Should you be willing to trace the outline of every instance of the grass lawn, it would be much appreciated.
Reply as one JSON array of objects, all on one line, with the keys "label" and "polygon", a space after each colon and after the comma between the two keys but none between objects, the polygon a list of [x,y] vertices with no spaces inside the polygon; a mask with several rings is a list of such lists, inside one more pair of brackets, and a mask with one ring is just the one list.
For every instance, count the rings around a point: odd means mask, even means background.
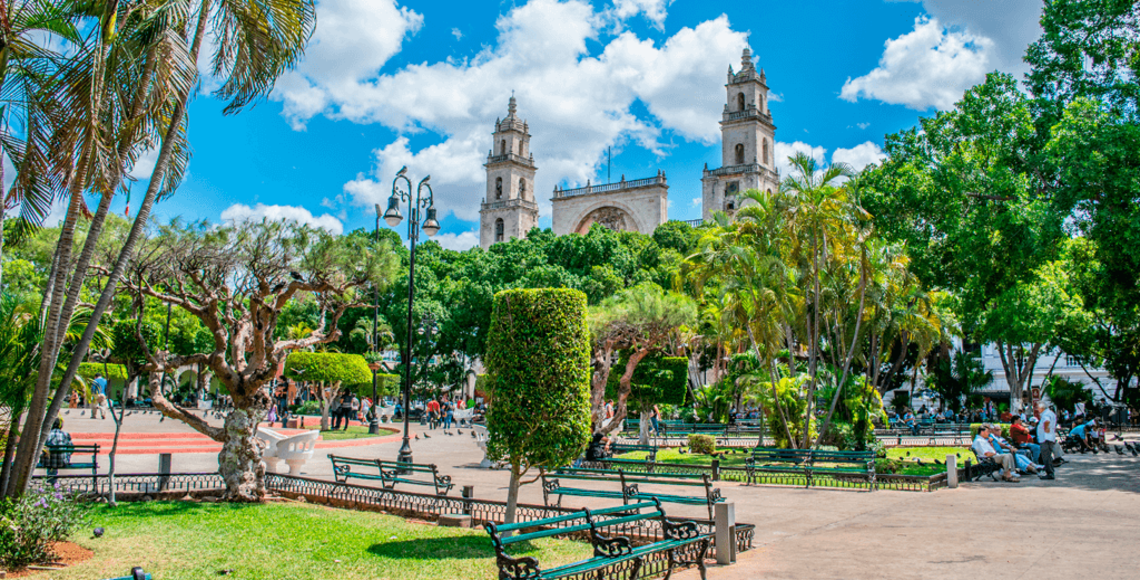
[{"label": "grass lawn", "polygon": [[[363,426],[352,425],[346,430],[333,430],[321,431],[322,440],[328,441],[358,439],[373,437],[380,437],[396,433],[396,429],[380,426],[378,435],[372,435],[368,433],[368,426]],[[319,429],[319,425],[307,427],[309,429]]]},{"label": "grass lawn", "polygon": [[[91,539],[87,532],[78,533],[72,540],[96,552],[93,559],[60,572],[50,572],[51,580],[85,580],[121,576],[138,565],[161,580],[197,580],[219,576],[220,571],[232,570],[228,577],[250,580],[356,580],[414,580],[492,579],[498,576],[491,542],[485,531],[443,527],[411,522],[394,516],[291,503],[241,505],[180,502],[125,503],[114,509],[99,503],[92,507],[89,529],[100,525],[107,531],[101,539]],[[545,565],[567,563],[588,557],[592,553],[588,544],[562,540],[545,539],[534,543],[524,543],[516,553],[536,557]]]}]

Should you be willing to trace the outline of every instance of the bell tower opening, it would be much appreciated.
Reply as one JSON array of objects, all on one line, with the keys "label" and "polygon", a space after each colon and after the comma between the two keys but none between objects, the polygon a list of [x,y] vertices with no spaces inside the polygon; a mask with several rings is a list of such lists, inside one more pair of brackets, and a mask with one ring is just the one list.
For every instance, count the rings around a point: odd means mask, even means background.
[{"label": "bell tower opening", "polygon": [[737,111],[744,111],[746,107],[746,100],[745,96],[743,92],[737,94]]},{"label": "bell tower opening", "polygon": [[745,148],[743,144],[737,144],[735,147],[735,164],[740,165],[745,164],[744,158],[745,152]]}]

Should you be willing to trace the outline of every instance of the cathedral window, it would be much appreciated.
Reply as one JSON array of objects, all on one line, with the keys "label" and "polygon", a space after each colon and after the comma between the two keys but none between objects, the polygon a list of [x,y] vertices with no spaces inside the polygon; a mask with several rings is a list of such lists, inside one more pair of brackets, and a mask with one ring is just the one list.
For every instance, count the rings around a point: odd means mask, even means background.
[{"label": "cathedral window", "polygon": [[738,111],[745,111],[745,95],[742,93],[738,93],[737,97],[737,101]]},{"label": "cathedral window", "polygon": [[495,241],[500,242],[504,240],[504,224],[503,219],[500,218],[495,221]]},{"label": "cathedral window", "polygon": [[758,109],[761,114],[764,110],[764,98],[761,94],[761,96],[758,96]]},{"label": "cathedral window", "polygon": [[764,139],[762,145],[762,159],[764,164],[766,165],[770,164],[769,157],[769,145],[766,139]]},{"label": "cathedral window", "polygon": [[504,155],[507,154],[507,145],[506,140],[502,140],[501,142],[500,151],[500,155]]},{"label": "cathedral window", "polygon": [[744,144],[737,144],[735,147],[735,164],[740,165],[745,163],[744,158]]},{"label": "cathedral window", "polygon": [[526,199],[526,183],[525,179],[520,179],[519,186],[519,197],[522,199]]},{"label": "cathedral window", "polygon": [[501,176],[496,178],[495,195],[495,199],[498,200],[502,199],[502,180]]}]

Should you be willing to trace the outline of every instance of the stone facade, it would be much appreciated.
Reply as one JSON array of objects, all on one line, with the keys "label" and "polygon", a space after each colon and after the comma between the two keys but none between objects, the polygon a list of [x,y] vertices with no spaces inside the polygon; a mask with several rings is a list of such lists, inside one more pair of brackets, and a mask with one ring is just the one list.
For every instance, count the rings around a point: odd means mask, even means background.
[{"label": "stone facade", "polygon": [[702,218],[707,222],[715,211],[724,211],[731,216],[739,208],[739,201],[734,194],[751,189],[777,191],[779,181],[774,162],[775,128],[768,106],[769,94],[764,70],[756,71],[749,48],[743,50],[740,73],[735,73],[729,66],[726,88],[726,103],[722,117],[722,167],[711,170],[705,167],[702,179]]},{"label": "stone facade", "polygon": [[496,129],[493,135],[493,149],[489,152],[485,166],[487,173],[487,192],[480,209],[480,245],[484,250],[495,242],[524,237],[530,230],[538,226],[538,206],[535,200],[534,188],[536,168],[530,149],[530,136],[527,123],[516,116],[517,106],[514,96],[509,100],[508,117],[496,121]]},{"label": "stone facade", "polygon": [[661,224],[667,220],[668,198],[668,186],[664,172],[659,172],[655,177],[626,181],[624,177],[617,183],[594,186],[589,184],[585,188],[569,189],[555,188],[552,200],[553,211],[552,230],[556,235],[587,232],[595,222],[616,231],[634,231],[650,234]]}]

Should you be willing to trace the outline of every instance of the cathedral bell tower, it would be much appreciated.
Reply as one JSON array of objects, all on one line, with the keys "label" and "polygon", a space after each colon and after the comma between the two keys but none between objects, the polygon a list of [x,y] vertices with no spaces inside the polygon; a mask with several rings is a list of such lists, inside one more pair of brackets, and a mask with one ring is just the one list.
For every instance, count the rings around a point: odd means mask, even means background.
[{"label": "cathedral bell tower", "polygon": [[493,137],[492,149],[488,154],[485,166],[487,173],[487,192],[480,211],[480,245],[485,250],[494,243],[516,238],[523,238],[530,230],[538,225],[538,207],[534,195],[534,181],[536,168],[530,151],[528,125],[516,116],[516,99],[512,96],[509,101],[508,116],[501,120],[497,120]]},{"label": "cathedral bell tower", "polygon": [[774,162],[775,127],[768,107],[769,95],[764,70],[757,71],[753,63],[750,48],[743,49],[740,73],[734,73],[730,64],[728,71],[726,88],[727,98],[721,121],[722,139],[722,167],[712,170],[705,168],[702,181],[703,220],[708,221],[714,211],[724,211],[730,215],[734,214],[740,204],[736,194],[751,189],[777,191],[779,181]]}]

